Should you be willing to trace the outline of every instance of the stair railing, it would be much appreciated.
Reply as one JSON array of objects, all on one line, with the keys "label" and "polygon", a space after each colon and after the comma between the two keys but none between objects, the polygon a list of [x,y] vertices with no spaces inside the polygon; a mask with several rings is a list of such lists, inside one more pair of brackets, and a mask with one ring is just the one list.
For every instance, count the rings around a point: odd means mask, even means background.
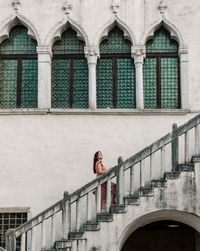
[{"label": "stair railing", "polygon": [[[72,230],[72,223],[73,223],[75,231],[79,231],[81,226],[81,220],[83,209],[81,205],[81,199],[86,198],[86,211],[84,217],[84,222],[90,222],[92,219],[92,198],[91,200],[92,195],[96,190],[96,212],[97,214],[101,213],[101,186],[106,183],[106,210],[109,214],[111,203],[111,179],[116,178],[117,182],[117,193],[116,204],[120,205],[124,204],[125,190],[125,172],[129,171],[130,184],[129,189],[129,195],[135,195],[136,189],[134,182],[135,176],[135,165],[139,163],[140,170],[138,178],[140,182],[139,187],[144,189],[145,185],[144,175],[145,173],[145,159],[149,157],[150,167],[150,182],[152,179],[153,171],[155,167],[160,167],[160,173],[162,178],[165,171],[165,150],[168,144],[171,148],[171,171],[175,171],[179,162],[179,147],[180,145],[179,138],[184,135],[184,162],[188,163],[193,155],[200,155],[200,114],[178,128],[176,124],[173,124],[172,132],[169,133],[144,149],[131,157],[124,162],[120,157],[118,160],[118,165],[114,167],[104,174],[95,179],[71,194],[65,193],[63,199],[59,201],[47,209],[19,227],[13,230],[9,230],[6,234],[6,251],[16,251],[16,243],[20,240],[20,251],[27,251],[27,242],[26,240],[28,231],[31,231],[31,251],[38,251],[35,239],[35,228],[40,224],[40,236],[41,240],[40,249],[53,248],[56,240],[56,226],[55,218],[57,213],[62,212],[62,228],[61,239],[68,239],[69,234]],[[47,228],[50,230],[50,244],[47,245],[47,231],[46,224],[49,219],[50,221],[50,227]],[[75,206],[75,222],[72,221],[72,206]],[[192,129],[194,130],[194,139],[192,143],[189,136]],[[160,155],[160,164],[156,162],[154,156],[159,153]],[[193,142],[194,144],[194,150],[189,151]]]}]

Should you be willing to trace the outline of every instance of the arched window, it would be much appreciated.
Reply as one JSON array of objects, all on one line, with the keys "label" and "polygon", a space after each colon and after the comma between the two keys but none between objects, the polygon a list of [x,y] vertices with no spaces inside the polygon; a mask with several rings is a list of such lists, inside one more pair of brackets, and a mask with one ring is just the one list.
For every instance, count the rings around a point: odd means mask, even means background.
[{"label": "arched window", "polygon": [[87,61],[84,55],[84,43],[85,42],[78,40],[76,32],[69,28],[62,34],[61,40],[54,43],[53,48],[52,85],[52,108],[88,108],[88,68]]},{"label": "arched window", "polygon": [[9,38],[3,41],[0,46],[0,108],[37,108],[38,73],[37,58],[36,48],[37,44],[35,40],[31,39],[27,34],[27,29],[21,25],[17,25],[10,31]]},{"label": "arched window", "polygon": [[155,33],[153,39],[148,41],[146,45],[146,57],[143,70],[144,76],[144,108],[164,108],[168,109],[173,108],[180,108],[180,83],[179,70],[178,47],[178,43],[170,38],[170,34],[164,27],[160,27]]},{"label": "arched window", "polygon": [[125,39],[122,31],[116,26],[116,27],[111,30],[108,35],[108,38],[103,41],[100,46],[100,58],[97,65],[97,108],[135,108],[135,78],[134,63],[131,57],[131,42]]}]

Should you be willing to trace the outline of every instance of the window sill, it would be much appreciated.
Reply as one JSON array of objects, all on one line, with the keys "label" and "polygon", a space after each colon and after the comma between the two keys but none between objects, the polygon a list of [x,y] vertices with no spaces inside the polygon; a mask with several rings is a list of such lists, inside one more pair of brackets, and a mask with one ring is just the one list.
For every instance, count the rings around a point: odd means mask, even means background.
[{"label": "window sill", "polygon": [[189,113],[190,111],[191,110],[172,109],[126,109],[97,109],[93,110],[89,109],[50,109],[49,112],[50,113],[54,115],[184,115]]},{"label": "window sill", "polygon": [[139,116],[137,115],[183,115],[187,114],[191,112],[190,110],[174,109],[108,109],[94,109],[96,110],[88,109],[61,109],[57,108],[47,109],[26,109],[14,108],[12,109],[0,109],[0,115],[44,115],[48,114],[53,115],[121,115],[119,116],[124,115],[126,116],[133,115]]}]

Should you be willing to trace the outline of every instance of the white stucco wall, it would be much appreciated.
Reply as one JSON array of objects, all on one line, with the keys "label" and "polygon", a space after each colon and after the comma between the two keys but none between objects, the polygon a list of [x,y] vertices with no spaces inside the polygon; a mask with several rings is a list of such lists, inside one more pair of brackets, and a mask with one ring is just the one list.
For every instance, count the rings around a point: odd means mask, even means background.
[{"label": "white stucco wall", "polygon": [[[189,87],[190,111],[195,113],[183,113],[182,115],[170,112],[162,115],[156,113],[128,115],[96,115],[92,114],[82,115],[53,115],[49,114],[43,115],[0,115],[0,207],[31,207],[33,215],[60,199],[65,190],[73,191],[93,178],[92,165],[93,153],[100,149],[103,153],[105,166],[110,167],[116,164],[119,155],[125,159],[170,131],[172,123],[177,122],[179,125],[196,115],[200,110],[199,72],[200,68],[199,60],[200,50],[198,43],[200,36],[199,30],[200,24],[199,11],[200,3],[194,0],[188,1],[167,0],[166,17],[182,35],[184,42],[189,47]],[[114,21],[114,15],[111,8],[112,0],[73,0],[70,18],[83,29],[88,38],[89,45],[93,46],[95,41],[104,29]],[[45,45],[46,38],[53,32],[65,16],[62,7],[64,1],[57,0],[53,1],[45,0],[26,1],[20,0],[18,14],[31,22],[30,27],[36,31],[40,39],[40,45]],[[162,18],[158,8],[159,0],[121,0],[117,16],[134,34],[136,43],[140,44],[142,36],[156,23]],[[0,36],[4,34],[3,26],[14,18],[16,14],[10,1],[0,0]]]}]

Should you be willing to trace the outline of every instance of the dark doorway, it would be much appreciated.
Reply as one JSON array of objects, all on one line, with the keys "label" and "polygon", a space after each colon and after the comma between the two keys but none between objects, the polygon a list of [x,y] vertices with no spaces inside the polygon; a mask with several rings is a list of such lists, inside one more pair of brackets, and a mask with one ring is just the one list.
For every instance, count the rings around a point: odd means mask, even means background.
[{"label": "dark doorway", "polygon": [[152,223],[138,229],[134,232],[130,236],[125,243],[121,251],[178,251],[197,251],[197,246],[199,242],[199,234],[192,228],[187,225],[178,222],[172,221],[161,221]]}]

